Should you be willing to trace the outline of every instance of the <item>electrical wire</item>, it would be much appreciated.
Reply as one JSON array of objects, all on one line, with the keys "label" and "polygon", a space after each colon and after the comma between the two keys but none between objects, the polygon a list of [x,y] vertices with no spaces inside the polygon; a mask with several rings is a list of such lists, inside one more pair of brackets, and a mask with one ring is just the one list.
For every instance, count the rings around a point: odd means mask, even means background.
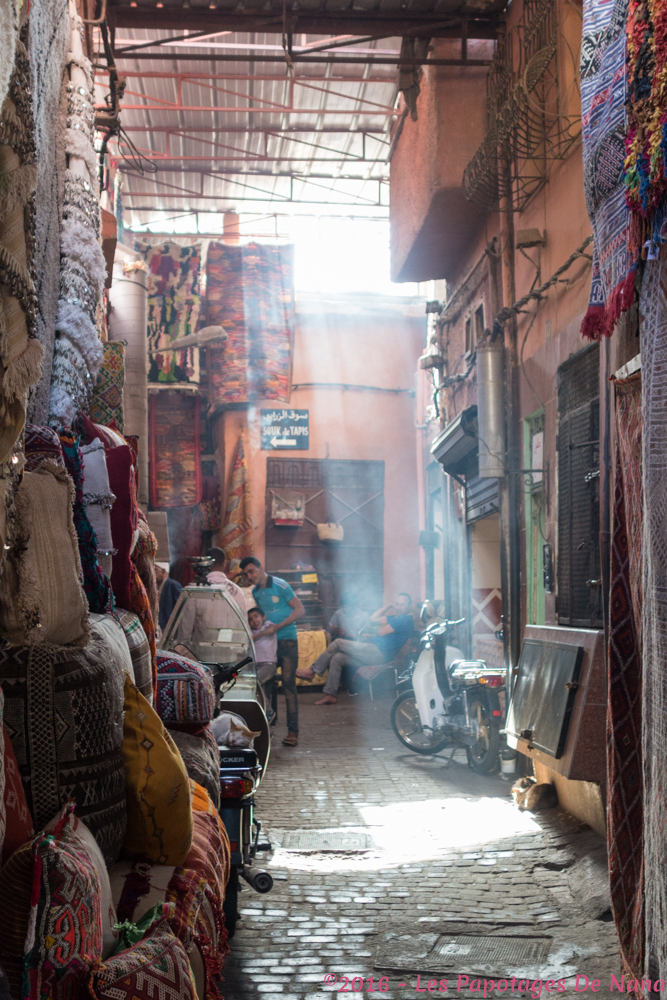
[{"label": "electrical wire", "polygon": [[[123,128],[119,124],[117,134],[119,155],[122,163],[126,171],[137,173],[143,176],[147,174],[156,174],[160,168],[157,163],[146,158],[135,145]],[[121,145],[121,141],[129,147],[129,154],[125,154],[122,150]]]}]

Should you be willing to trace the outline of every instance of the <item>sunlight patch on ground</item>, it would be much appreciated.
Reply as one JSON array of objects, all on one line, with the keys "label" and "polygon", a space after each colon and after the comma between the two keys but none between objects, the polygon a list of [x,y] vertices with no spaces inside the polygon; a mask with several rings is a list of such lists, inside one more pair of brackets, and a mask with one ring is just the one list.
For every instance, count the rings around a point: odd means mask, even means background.
[{"label": "sunlight patch on ground", "polygon": [[[494,854],[503,849],[502,841],[541,832],[540,827],[529,814],[519,812],[515,805],[503,799],[486,797],[477,799],[451,798],[392,803],[382,806],[359,803],[356,807],[363,825],[346,827],[350,831],[356,829],[370,832],[374,845],[370,851],[357,853],[298,853],[277,847],[270,864],[274,867],[305,871],[364,871],[417,862],[437,860],[466,849],[480,848],[480,864],[495,864]],[[493,845],[494,850],[485,850],[485,845]]]}]

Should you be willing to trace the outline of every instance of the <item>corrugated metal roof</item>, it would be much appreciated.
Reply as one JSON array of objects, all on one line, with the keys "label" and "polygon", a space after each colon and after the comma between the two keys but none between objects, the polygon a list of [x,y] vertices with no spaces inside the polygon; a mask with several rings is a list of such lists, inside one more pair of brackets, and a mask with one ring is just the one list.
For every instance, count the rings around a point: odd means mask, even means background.
[{"label": "corrugated metal roof", "polygon": [[[393,67],[295,65],[291,74],[284,63],[256,63],[249,48],[234,49],[248,61],[230,63],[210,62],[202,50],[179,46],[170,62],[158,62],[142,53],[119,64],[127,79],[121,122],[126,135],[109,146],[113,154],[126,153],[125,160],[115,155],[124,175],[124,207],[131,226],[146,222],[157,210],[219,212],[246,204],[254,210],[262,205],[277,208],[294,203],[344,205],[362,210],[388,204],[388,165],[389,133],[394,116],[397,93],[396,71]],[[222,37],[239,46],[279,45],[280,35],[235,33]],[[169,37],[165,32],[126,29],[116,36],[116,50],[147,39]],[[127,136],[157,172],[141,175],[129,165]],[[366,43],[364,49],[398,51],[400,40]],[[202,55],[196,62],[181,62],[180,53]],[[106,74],[98,70],[98,78],[103,86]],[[308,36],[302,42],[318,41]]]},{"label": "corrugated metal roof", "polygon": [[[504,0],[360,0],[344,3],[265,0],[110,0],[108,12],[119,71],[128,77],[120,115],[124,134],[108,147],[124,175],[123,198],[126,218],[133,229],[165,213],[221,213],[230,209],[289,213],[295,204],[355,214],[387,216],[388,207],[388,158],[391,127],[398,114],[397,60],[402,38],[383,36],[390,22],[415,35],[414,25],[429,25],[429,33],[489,37]],[[361,15],[373,23],[372,37],[359,38],[358,26],[341,38],[295,31],[305,17],[317,16],[322,23],[343,25]],[[286,25],[294,65],[284,53],[281,27]],[[220,26],[227,23],[274,30],[243,31]],[[139,161],[130,156],[130,142],[137,146]],[[100,68],[97,79],[103,89],[106,75]],[[341,47],[324,52],[331,43]]]}]

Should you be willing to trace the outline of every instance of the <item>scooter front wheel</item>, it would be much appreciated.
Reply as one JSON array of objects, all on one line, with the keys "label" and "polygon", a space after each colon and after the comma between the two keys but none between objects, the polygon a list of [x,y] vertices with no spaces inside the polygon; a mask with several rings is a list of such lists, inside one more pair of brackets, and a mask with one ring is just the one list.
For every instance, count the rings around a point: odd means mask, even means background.
[{"label": "scooter front wheel", "polygon": [[415,753],[423,755],[432,755],[440,752],[450,745],[450,741],[442,736],[422,727],[413,690],[409,690],[400,694],[393,703],[390,716],[392,728],[397,737],[402,744]]}]

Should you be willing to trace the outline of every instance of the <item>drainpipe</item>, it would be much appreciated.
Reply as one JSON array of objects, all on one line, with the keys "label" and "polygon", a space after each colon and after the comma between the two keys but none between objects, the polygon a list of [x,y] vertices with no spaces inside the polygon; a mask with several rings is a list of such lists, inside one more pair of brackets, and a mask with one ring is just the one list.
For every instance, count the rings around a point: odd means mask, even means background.
[{"label": "drainpipe", "polygon": [[[509,672],[508,691],[514,686],[512,672],[519,662],[522,629],[521,614],[521,587],[520,478],[521,459],[520,436],[520,398],[517,321],[514,314],[505,325],[506,427],[507,459],[507,474],[500,482],[500,510],[501,568],[505,664]],[[515,236],[512,200],[512,182],[509,162],[501,155],[500,160],[502,198],[500,207],[501,217],[505,224],[505,232],[502,247],[503,286],[505,302],[510,305],[516,301],[515,257]]]}]

